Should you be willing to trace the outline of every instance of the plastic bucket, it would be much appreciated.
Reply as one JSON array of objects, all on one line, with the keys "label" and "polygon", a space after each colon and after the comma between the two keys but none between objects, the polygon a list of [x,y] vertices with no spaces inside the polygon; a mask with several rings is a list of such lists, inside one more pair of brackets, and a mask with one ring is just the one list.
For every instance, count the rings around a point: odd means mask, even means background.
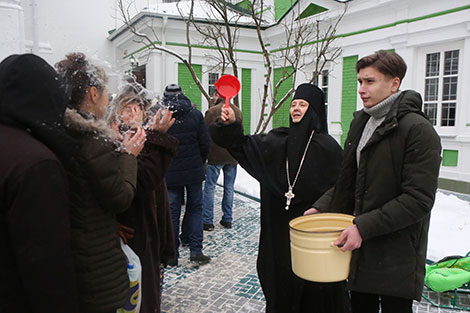
[{"label": "plastic bucket", "polygon": [[337,239],[343,230],[352,224],[354,216],[336,213],[321,213],[302,216],[289,221],[292,268],[294,273],[298,276],[306,280],[317,282],[337,282],[347,279],[349,272],[349,266],[351,258],[351,251],[343,252],[338,247],[333,244]]}]

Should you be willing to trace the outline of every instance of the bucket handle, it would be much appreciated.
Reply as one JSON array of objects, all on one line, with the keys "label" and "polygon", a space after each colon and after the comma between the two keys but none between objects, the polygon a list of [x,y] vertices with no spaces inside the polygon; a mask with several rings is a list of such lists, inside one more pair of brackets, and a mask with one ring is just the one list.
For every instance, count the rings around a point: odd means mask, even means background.
[{"label": "bucket handle", "polygon": [[344,243],[341,243],[337,245],[334,244],[334,242],[332,242],[329,244],[333,247],[342,248],[344,245]]}]

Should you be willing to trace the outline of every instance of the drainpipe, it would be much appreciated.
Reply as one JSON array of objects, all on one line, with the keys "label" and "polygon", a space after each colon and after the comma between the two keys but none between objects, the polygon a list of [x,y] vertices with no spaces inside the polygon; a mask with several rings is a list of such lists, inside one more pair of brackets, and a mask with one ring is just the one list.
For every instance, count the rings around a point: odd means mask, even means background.
[{"label": "drainpipe", "polygon": [[32,50],[31,52],[36,55],[40,54],[39,53],[39,18],[38,1],[36,0],[31,0],[32,14]]},{"label": "drainpipe", "polygon": [[[161,66],[162,80],[161,78],[162,86],[162,94],[167,84],[166,83],[166,52],[162,51],[161,62]],[[161,42],[162,47],[166,47],[166,30],[168,19],[167,15],[163,17],[162,28],[162,44]]]}]

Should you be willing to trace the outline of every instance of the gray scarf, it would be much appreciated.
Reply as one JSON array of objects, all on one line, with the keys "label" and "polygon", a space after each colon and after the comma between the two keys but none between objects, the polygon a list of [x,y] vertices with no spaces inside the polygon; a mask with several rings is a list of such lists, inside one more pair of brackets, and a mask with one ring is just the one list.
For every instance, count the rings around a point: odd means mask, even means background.
[{"label": "gray scarf", "polygon": [[362,135],[358,144],[356,151],[357,166],[359,167],[360,158],[360,154],[362,150],[369,140],[376,129],[384,120],[387,114],[390,110],[392,105],[401,93],[401,91],[398,91],[374,106],[370,108],[364,107],[363,111],[371,116],[365,126],[363,130]]}]

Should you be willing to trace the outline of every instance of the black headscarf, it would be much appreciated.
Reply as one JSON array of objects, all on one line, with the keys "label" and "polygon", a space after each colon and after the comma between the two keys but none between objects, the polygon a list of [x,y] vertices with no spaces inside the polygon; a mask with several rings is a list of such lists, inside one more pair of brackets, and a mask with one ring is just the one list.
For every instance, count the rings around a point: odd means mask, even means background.
[{"label": "black headscarf", "polygon": [[59,157],[64,162],[69,161],[78,150],[78,143],[66,133],[63,124],[63,118],[68,100],[66,89],[61,78],[49,64],[39,57],[32,54],[25,54],[21,55],[12,55],[3,60],[0,64],[0,123],[13,127],[25,129],[31,133],[35,138],[43,143]]},{"label": "black headscarf", "polygon": [[308,109],[302,119],[299,123],[293,123],[291,116],[290,118],[290,125],[288,133],[287,146],[287,154],[289,162],[289,172],[292,185],[294,180],[307,144],[313,129],[317,134],[322,133],[328,134],[326,115],[324,95],[321,89],[312,84],[305,83],[298,86],[292,100],[299,99],[303,99],[309,103]]}]

